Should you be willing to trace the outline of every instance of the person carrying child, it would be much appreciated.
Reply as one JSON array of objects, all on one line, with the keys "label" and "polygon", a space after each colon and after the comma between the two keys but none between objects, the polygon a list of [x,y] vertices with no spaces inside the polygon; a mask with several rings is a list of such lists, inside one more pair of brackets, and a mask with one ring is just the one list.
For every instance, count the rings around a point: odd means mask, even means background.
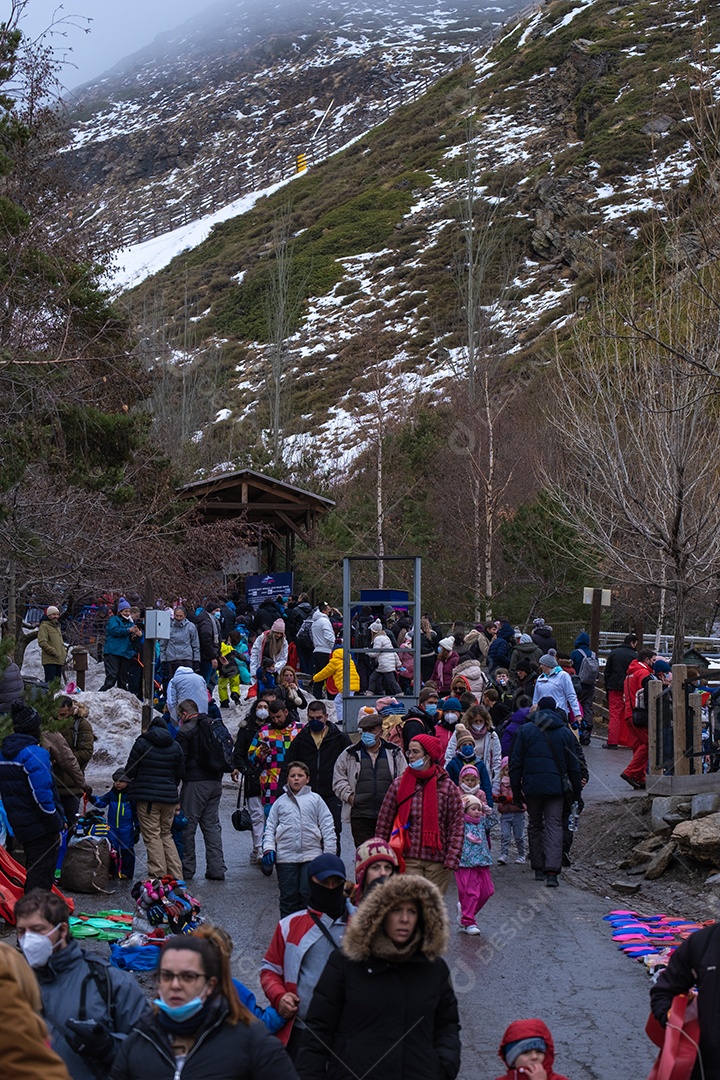
[{"label": "person carrying child", "polygon": [[554,1045],[551,1032],[542,1020],[536,1019],[514,1020],[508,1027],[503,1035],[498,1053],[507,1067],[507,1072],[499,1080],[568,1080],[554,1071]]},{"label": "person carrying child", "polygon": [[448,775],[455,784],[459,784],[460,771],[467,765],[473,765],[478,771],[481,787],[487,798],[488,805],[492,806],[493,800],[492,782],[487,768],[483,760],[477,756],[474,735],[462,724],[458,724],[455,731],[456,743],[456,751],[452,758],[445,763],[445,768]]},{"label": "person carrying child", "polygon": [[492,811],[481,788],[476,795],[463,795],[464,839],[459,865],[455,872],[456,883],[458,891],[458,920],[460,932],[478,936],[481,932],[475,921],[478,913],[494,893],[494,889],[489,868],[492,864],[486,823]]},{"label": "person carrying child", "polygon": [[307,869],[312,860],[324,852],[334,852],[336,848],[336,835],[333,817],[322,798],[309,787],[310,770],[305,762],[291,761],[288,767],[288,777],[285,792],[273,803],[268,816],[263,838],[263,867],[270,872],[275,865],[278,878],[280,913],[281,918],[310,905],[311,895]]},{"label": "person carrying child", "polygon": [[117,853],[117,878],[122,879],[133,879],[135,870],[135,844],[139,838],[140,828],[137,816],[135,802],[127,798],[125,793],[131,781],[122,768],[112,773],[113,787],[102,796],[89,795],[89,800],[98,809],[107,809],[107,816],[109,831],[109,841]]},{"label": "person carrying child", "polygon": [[515,862],[523,865],[526,861],[525,833],[526,823],[526,815],[524,806],[516,804],[513,799],[512,790],[509,775],[509,757],[503,757],[501,765],[500,782],[500,793],[497,799],[497,808],[500,815],[501,833],[501,853],[497,860],[499,865],[505,865],[508,861],[511,837],[514,837],[517,854]]}]

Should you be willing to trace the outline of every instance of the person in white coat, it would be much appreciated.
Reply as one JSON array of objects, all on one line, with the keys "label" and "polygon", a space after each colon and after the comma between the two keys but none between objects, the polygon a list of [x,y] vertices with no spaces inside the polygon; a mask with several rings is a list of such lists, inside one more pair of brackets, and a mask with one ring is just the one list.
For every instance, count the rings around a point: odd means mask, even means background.
[{"label": "person in white coat", "polygon": [[571,710],[576,719],[581,720],[582,712],[570,675],[557,664],[556,656],[549,654],[544,654],[540,660],[541,673],[536,682],[533,697],[531,712],[537,712],[539,701],[544,697],[552,697],[559,708],[569,715]]},{"label": "person in white coat", "polygon": [[[502,759],[502,753],[501,744],[489,713],[483,705],[472,706],[463,714],[461,722],[474,737],[476,756],[483,760],[491,780],[493,797],[500,794]],[[455,756],[457,750],[457,738],[455,730],[449,740],[445,756],[445,765]]]},{"label": "person in white coat", "polygon": [[385,632],[379,619],[370,624],[369,630],[372,636],[372,648],[378,653],[376,670],[370,675],[369,688],[371,694],[385,694],[394,696],[402,694],[402,690],[397,681],[396,672],[400,666],[400,661],[389,636]]},{"label": "person in white coat", "polygon": [[273,623],[270,629],[258,635],[253,644],[250,659],[250,672],[253,683],[257,683],[257,673],[263,659],[270,658],[274,661],[274,670],[278,677],[287,664],[289,647],[285,631],[285,624],[282,619],[278,618]]},{"label": "person in white coat", "polygon": [[[314,612],[312,618],[313,664],[313,675],[317,674],[328,664],[336,643],[335,634],[329,615],[330,608],[328,604],[321,604]],[[323,682],[319,687],[317,695],[320,699],[325,696],[325,687]]]},{"label": "person in white coat", "polygon": [[280,914],[281,918],[308,906],[310,902],[310,888],[307,869],[312,860],[324,852],[334,852],[337,844],[334,820],[323,799],[309,788],[310,771],[305,762],[289,763],[286,792],[274,802],[269,813],[263,837],[263,869],[268,873],[275,866],[278,878]]}]

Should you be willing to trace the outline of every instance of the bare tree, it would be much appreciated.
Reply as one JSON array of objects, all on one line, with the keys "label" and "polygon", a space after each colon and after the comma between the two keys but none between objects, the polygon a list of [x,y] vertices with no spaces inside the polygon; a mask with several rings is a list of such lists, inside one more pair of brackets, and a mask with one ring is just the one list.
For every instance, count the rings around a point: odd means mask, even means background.
[{"label": "bare tree", "polygon": [[676,661],[682,656],[689,599],[697,590],[707,590],[720,572],[720,504],[714,496],[720,452],[720,429],[715,421],[717,377],[686,358],[707,354],[706,324],[694,321],[696,291],[680,286],[657,294],[653,304],[633,294],[626,282],[617,290],[624,293],[623,309],[643,312],[637,316],[653,333],[632,333],[615,295],[601,295],[597,319],[578,331],[571,356],[558,352],[546,399],[546,419],[557,430],[563,449],[549,473],[550,488],[566,521],[576,529],[589,550],[598,551],[607,573],[616,581],[660,589],[673,604]]},{"label": "bare tree", "polygon": [[469,467],[472,504],[473,591],[476,619],[492,617],[494,585],[494,551],[500,511],[512,480],[512,468],[502,468],[498,452],[499,436],[505,412],[518,388],[517,381],[503,380],[502,371],[508,344],[499,324],[510,259],[505,230],[501,224],[506,205],[506,199],[483,197],[483,189],[480,185],[474,126],[471,120],[468,125],[458,207],[460,240],[455,262],[454,277],[458,294],[462,344],[456,368],[464,383],[461,392],[466,398],[463,419],[451,437],[451,448],[455,453],[466,454]]}]

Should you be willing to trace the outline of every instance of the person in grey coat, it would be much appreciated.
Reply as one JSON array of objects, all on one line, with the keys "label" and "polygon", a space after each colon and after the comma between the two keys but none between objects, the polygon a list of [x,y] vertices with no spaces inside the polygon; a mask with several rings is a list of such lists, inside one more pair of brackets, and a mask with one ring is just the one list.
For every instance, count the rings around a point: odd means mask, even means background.
[{"label": "person in grey coat", "polygon": [[167,686],[166,701],[167,711],[173,720],[178,721],[178,707],[181,702],[188,699],[196,703],[198,713],[203,714],[207,713],[208,703],[208,689],[204,678],[199,674],[194,672],[190,666],[179,666]]},{"label": "person in grey coat", "polygon": [[63,898],[47,890],[35,889],[19,900],[15,908],[18,944],[39,981],[44,1018],[48,1026],[52,1047],[65,1063],[73,1080],[92,1080],[107,1075],[122,1041],[150,1011],[147,1001],[133,974],[112,966],[107,958],[97,953],[86,953],[72,937],[69,926],[70,910]]},{"label": "person in grey coat", "polygon": [[174,611],[170,627],[170,637],[160,641],[160,658],[164,671],[168,678],[172,677],[180,666],[192,669],[200,663],[200,646],[197,628],[186,616],[184,608],[178,606]]},{"label": "person in grey coat", "polygon": [[9,660],[7,664],[0,674],[0,714],[10,714],[12,703],[24,697],[24,684],[19,667],[13,660]]}]

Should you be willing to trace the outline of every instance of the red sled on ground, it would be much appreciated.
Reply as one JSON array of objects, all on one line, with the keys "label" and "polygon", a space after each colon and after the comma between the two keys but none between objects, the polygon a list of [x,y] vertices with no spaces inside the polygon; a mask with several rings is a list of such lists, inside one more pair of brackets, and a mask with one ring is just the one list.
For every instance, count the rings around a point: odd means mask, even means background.
[{"label": "red sled on ground", "polygon": [[[26,878],[26,869],[10,856],[4,847],[0,846],[0,917],[11,925],[15,924],[14,910],[16,901],[24,895],[24,889]],[[67,903],[71,913],[74,913],[74,901],[65,895],[54,885],[53,892]]]}]

